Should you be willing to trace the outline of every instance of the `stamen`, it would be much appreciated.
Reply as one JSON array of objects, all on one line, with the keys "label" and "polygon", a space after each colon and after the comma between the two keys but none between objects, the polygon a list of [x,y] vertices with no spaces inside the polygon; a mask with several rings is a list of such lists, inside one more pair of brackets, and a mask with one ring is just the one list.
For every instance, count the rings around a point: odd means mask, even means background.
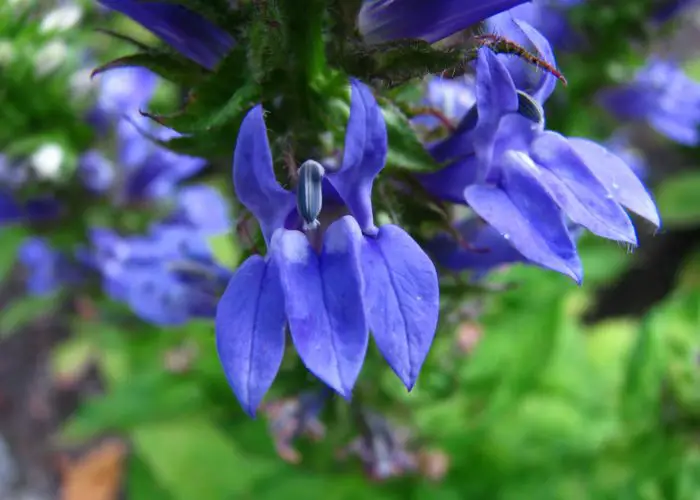
[{"label": "stamen", "polygon": [[297,205],[298,211],[304,222],[304,230],[312,230],[318,228],[320,225],[318,218],[322,208],[322,184],[325,173],[323,166],[314,160],[308,160],[300,166],[298,173],[297,196]]}]

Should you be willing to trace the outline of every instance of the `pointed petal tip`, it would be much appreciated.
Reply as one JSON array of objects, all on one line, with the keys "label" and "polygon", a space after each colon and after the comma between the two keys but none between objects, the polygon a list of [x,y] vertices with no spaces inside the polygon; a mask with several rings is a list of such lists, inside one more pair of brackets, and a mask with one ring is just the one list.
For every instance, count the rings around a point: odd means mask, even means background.
[{"label": "pointed petal tip", "polygon": [[258,405],[247,405],[242,403],[241,405],[243,410],[250,419],[255,420],[257,419],[257,413]]}]

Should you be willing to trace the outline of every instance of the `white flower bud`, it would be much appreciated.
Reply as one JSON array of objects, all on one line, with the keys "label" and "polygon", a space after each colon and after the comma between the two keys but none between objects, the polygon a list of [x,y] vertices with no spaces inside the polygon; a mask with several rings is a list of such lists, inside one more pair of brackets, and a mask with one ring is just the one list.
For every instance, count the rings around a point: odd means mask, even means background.
[{"label": "white flower bud", "polygon": [[43,19],[40,25],[40,32],[44,33],[51,32],[59,32],[69,30],[78,24],[82,18],[83,10],[79,5],[73,4],[67,4],[50,11]]},{"label": "white flower bud", "polygon": [[64,151],[58,144],[52,143],[41,145],[30,158],[30,163],[38,178],[45,180],[56,180],[60,176],[61,168],[63,164],[65,155]]},{"label": "white flower bud", "polygon": [[48,43],[35,54],[34,63],[35,74],[40,77],[45,76],[52,73],[62,65],[66,59],[68,54],[68,46],[62,41],[56,40]]}]

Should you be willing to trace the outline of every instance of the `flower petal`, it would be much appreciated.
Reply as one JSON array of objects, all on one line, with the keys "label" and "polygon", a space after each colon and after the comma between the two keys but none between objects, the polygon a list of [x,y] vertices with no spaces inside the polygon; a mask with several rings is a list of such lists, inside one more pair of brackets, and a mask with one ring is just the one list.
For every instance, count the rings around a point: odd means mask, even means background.
[{"label": "flower petal", "polygon": [[[478,55],[476,71],[476,87],[478,118],[477,124],[473,131],[473,141],[476,154],[483,166],[488,170],[492,161],[496,136],[502,117],[510,113],[515,113],[518,109],[518,95],[513,81],[505,65],[489,48],[481,48]],[[482,178],[486,176],[486,171],[481,173]]]},{"label": "flower petal", "polygon": [[432,195],[442,200],[454,203],[464,204],[464,196],[463,194],[465,187],[475,182],[478,169],[478,160],[473,155],[462,160],[456,162],[433,173],[421,174],[417,175],[417,177],[425,189]]},{"label": "flower petal", "polygon": [[382,111],[368,87],[357,80],[351,78],[351,97],[350,116],[347,127],[342,165],[339,171],[328,175],[328,179],[344,201],[364,232],[368,234],[377,232],[373,219],[371,196],[374,179],[384,166],[387,154],[387,131]]},{"label": "flower petal", "polygon": [[661,223],[658,211],[653,200],[641,181],[634,172],[621,158],[599,144],[584,138],[569,138],[568,141],[580,157],[595,175],[606,187],[616,201],[631,211],[646,219],[659,228]]},{"label": "flower petal", "polygon": [[475,212],[501,233],[518,251],[531,261],[569,276],[579,284],[582,280],[582,267],[575,246],[565,224],[559,208],[533,174],[524,168],[517,156],[523,153],[509,152],[502,157],[504,178],[501,186],[473,185],[465,189],[465,199]]},{"label": "flower petal", "polygon": [[373,0],[364,0],[358,18],[359,30],[367,42],[376,43],[407,38],[422,39],[431,43],[435,42],[478,23],[489,17],[523,3],[528,0],[483,0],[468,2],[460,0]]},{"label": "flower petal", "polygon": [[143,2],[139,0],[98,0],[101,4],[110,9],[115,10],[124,14],[143,26],[185,56],[204,67],[212,70],[234,45],[234,40],[229,34],[198,14],[180,5],[175,5],[169,2]]},{"label": "flower petal", "polygon": [[279,267],[290,331],[297,350],[306,367],[321,380],[345,398],[350,398],[352,389],[361,369],[367,348],[369,334],[365,316],[362,292],[362,276],[360,266],[360,256],[362,237],[360,229],[352,217],[346,216],[330,225],[325,234],[324,247],[320,256],[316,254],[301,231],[280,230],[274,233],[271,245],[271,254]]},{"label": "flower petal", "polygon": [[242,123],[237,139],[234,155],[233,176],[235,190],[239,200],[259,221],[263,234],[268,245],[275,230],[281,228],[295,205],[294,195],[281,187],[275,178],[271,153],[261,105],[257,105],[249,111]]},{"label": "flower petal", "polygon": [[413,387],[434,338],[439,316],[439,290],[437,272],[431,260],[414,240],[400,227],[393,225],[383,225],[376,237],[366,237],[362,252],[362,264],[365,277],[365,302],[369,326],[379,349],[393,370],[410,391]]},{"label": "flower petal", "polygon": [[285,321],[284,298],[276,264],[259,256],[252,256],[239,267],[232,278],[218,304],[216,314],[216,344],[219,357],[228,381],[244,409],[249,415],[254,416],[257,408],[276,377],[283,358],[285,343]]},{"label": "flower petal", "polygon": [[524,256],[514,248],[508,240],[492,226],[485,224],[477,218],[471,218],[460,222],[455,228],[466,243],[467,241],[472,248],[465,248],[451,235],[447,233],[441,233],[427,243],[426,248],[437,262],[448,269],[457,271],[470,270],[482,274],[493,268],[505,264],[519,262],[527,262]]},{"label": "flower petal", "polygon": [[541,168],[541,179],[559,205],[573,221],[585,227],[599,236],[636,245],[637,241],[636,234],[632,223],[624,210],[583,161],[564,137],[554,132],[544,132],[531,144],[531,157]]}]

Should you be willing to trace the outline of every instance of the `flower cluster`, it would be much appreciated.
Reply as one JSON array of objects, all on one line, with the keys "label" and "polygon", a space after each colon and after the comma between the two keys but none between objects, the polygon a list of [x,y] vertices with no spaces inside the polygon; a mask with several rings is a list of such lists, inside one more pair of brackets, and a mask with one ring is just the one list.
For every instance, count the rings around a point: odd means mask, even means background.
[{"label": "flower cluster", "polygon": [[[265,113],[273,124],[283,120],[285,94],[275,100],[255,103],[243,113],[234,151],[233,176],[236,199],[258,221],[267,250],[266,255],[251,255],[235,270],[216,308],[216,332],[218,352],[227,378],[246,411],[252,416],[278,373],[284,355],[287,330],[306,368],[341,396],[349,399],[365,358],[370,331],[386,361],[409,390],[413,388],[436,331],[439,312],[439,277],[431,258],[449,270],[470,270],[481,276],[497,265],[518,262],[531,263],[561,272],[581,283],[583,272],[575,241],[584,228],[600,236],[635,246],[638,239],[626,209],[659,226],[655,205],[641,182],[624,160],[603,146],[583,138],[568,138],[545,128],[544,106],[560,77],[548,39],[521,17],[552,6],[530,6],[521,1],[493,1],[468,4],[452,1],[433,2],[428,10],[419,2],[364,1],[357,12],[358,31],[371,54],[379,44],[398,44],[399,50],[413,51],[406,39],[436,42],[486,18],[487,33],[479,37],[483,46],[474,52],[474,75],[452,80],[430,79],[424,101],[435,113],[412,121],[416,131],[426,130],[423,146],[438,168],[415,176],[421,188],[408,186],[385,169],[391,147],[387,122],[371,88],[350,75],[350,104],[341,159],[328,159],[316,145],[306,152],[310,158],[292,170],[289,189],[280,184],[274,166],[287,160],[271,143]],[[199,66],[212,71],[242,43],[252,43],[251,35],[239,26],[228,31],[224,15],[219,26],[179,5],[105,1],[101,3],[131,17]],[[381,185],[404,197],[419,196],[422,189],[436,202],[467,206],[473,214],[454,222],[433,238],[414,238],[415,225],[402,229],[398,220],[375,226],[376,182],[387,178]],[[132,183],[161,196],[197,169],[197,164],[163,170],[158,157],[128,153],[147,162],[150,167],[133,175],[149,177]],[[209,305],[212,295],[189,287],[186,292],[164,279],[162,301],[179,303],[181,313],[199,302],[192,294],[202,293]],[[91,189],[110,183],[100,172],[105,162],[90,152],[84,160],[86,176],[97,179]],[[157,231],[148,241],[150,254],[195,258],[199,254],[191,248],[173,256]],[[111,257],[99,263],[100,270],[132,268],[128,260]],[[244,6],[236,6],[228,14],[251,15]],[[151,279],[133,299],[155,289]],[[126,271],[129,282],[139,282],[137,262],[133,275]],[[206,271],[219,278],[225,274],[205,266]],[[140,238],[128,253],[139,254]],[[157,307],[143,316],[158,318]],[[192,192],[191,207],[202,203]],[[382,210],[392,208],[380,199]],[[131,189],[121,195],[135,197]]]},{"label": "flower cluster", "polygon": [[[411,448],[411,434],[393,427],[383,415],[363,410],[363,368],[371,354],[370,340],[408,392],[414,389],[439,328],[450,329],[467,293],[461,273],[478,280],[504,264],[525,264],[553,270],[581,285],[584,273],[577,242],[584,232],[634,247],[639,241],[630,213],[655,230],[662,224],[655,203],[644,184],[645,166],[620,132],[605,143],[557,132],[552,95],[559,82],[568,83],[557,65],[551,45],[573,49],[578,39],[563,14],[581,1],[458,0],[309,0],[302,10],[296,0],[269,2],[154,2],[138,0],[98,0],[106,10],[126,15],[166,44],[151,46],[117,32],[138,50],[96,68],[93,104],[82,113],[93,138],[76,152],[65,183],[28,183],[24,162],[41,164],[45,180],[65,162],[53,147],[38,149],[34,155],[0,156],[0,221],[42,228],[41,235],[27,239],[19,251],[30,293],[45,294],[64,287],[86,294],[99,289],[105,298],[124,304],[141,320],[160,326],[179,326],[201,317],[213,322],[216,351],[226,380],[247,415],[266,414],[279,456],[296,463],[300,458],[292,442],[303,434],[319,439],[326,430],[319,417],[327,400],[336,395],[350,401],[360,436],[343,452],[358,455],[370,476],[379,479],[421,470],[425,464]],[[698,144],[700,88],[669,62],[653,59],[631,83],[605,90],[598,101],[617,118],[647,122],[659,132],[683,144]],[[297,367],[305,380],[312,374],[324,388],[295,397],[276,397],[276,382]],[[170,80],[184,98],[176,112],[157,114],[150,109],[161,81]],[[221,236],[237,249],[237,261],[222,263],[211,242]],[[78,225],[80,244],[54,237],[68,220]],[[293,347],[301,363],[283,363]]]}]

